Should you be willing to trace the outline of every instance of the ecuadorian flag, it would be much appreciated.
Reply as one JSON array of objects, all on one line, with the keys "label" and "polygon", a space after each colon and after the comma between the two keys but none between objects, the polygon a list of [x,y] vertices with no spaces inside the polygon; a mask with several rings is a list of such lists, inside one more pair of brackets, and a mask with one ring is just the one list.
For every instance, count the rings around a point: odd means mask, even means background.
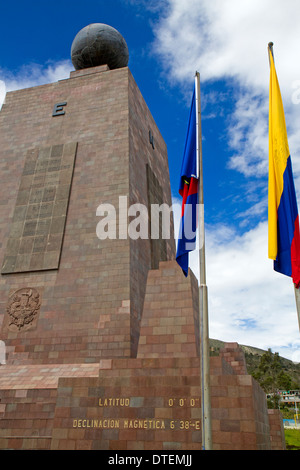
[{"label": "ecuadorian flag", "polygon": [[296,196],[293,177],[291,158],[289,149],[283,105],[272,51],[272,44],[269,45],[270,68],[269,122],[269,177],[268,200],[268,221],[269,239],[268,254],[269,258],[274,260],[274,270],[285,275],[292,277],[294,283],[298,288],[300,284],[300,247],[299,220]]},{"label": "ecuadorian flag", "polygon": [[179,193],[182,197],[182,207],[180,229],[178,240],[176,259],[186,277],[188,276],[189,258],[189,252],[194,250],[196,246],[197,214],[198,194],[198,179],[197,140],[197,124],[196,117],[197,113],[196,98],[196,86],[195,86],[192,99],[185,145],[180,178]]}]

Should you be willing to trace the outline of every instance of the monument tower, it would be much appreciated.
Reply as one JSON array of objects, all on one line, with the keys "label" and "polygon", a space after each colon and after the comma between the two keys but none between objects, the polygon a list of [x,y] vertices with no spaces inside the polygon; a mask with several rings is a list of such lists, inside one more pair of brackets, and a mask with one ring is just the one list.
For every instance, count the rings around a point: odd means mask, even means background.
[{"label": "monument tower", "polygon": [[[174,241],[131,240],[127,232],[126,208],[134,204],[171,203],[166,146],[128,68],[128,50],[125,41],[117,31],[105,25],[92,24],[78,33],[72,45],[72,58],[76,71],[72,72],[69,79],[42,86],[9,93],[1,114],[1,160],[5,173],[5,179],[2,183],[1,223],[2,241],[1,300],[3,321],[2,336],[8,348],[8,362],[52,363],[93,362],[105,357],[136,357],[136,352],[148,270],[162,260],[172,259],[174,252]],[[117,213],[116,238],[98,239],[96,231],[97,225],[101,219],[97,213],[98,206],[107,203],[118,210],[120,197],[122,202],[121,213]]]},{"label": "monument tower", "polygon": [[[0,449],[139,449],[182,450],[201,449],[201,423],[198,304],[198,285],[193,273],[186,279],[176,265],[172,217],[170,238],[144,236],[133,238],[128,235],[128,226],[134,214],[127,211],[137,203],[147,208],[149,233],[156,221],[151,218],[152,204],[172,206],[166,145],[128,67],[129,54],[125,39],[113,27],[93,23],[80,31],[73,41],[71,55],[75,70],[70,73],[70,78],[53,83],[8,93],[0,114],[0,230],[1,234],[0,255],[0,339],[6,350],[5,364],[0,365]],[[221,355],[211,359],[214,448],[270,448],[270,425],[264,393],[246,371],[244,359],[237,345],[229,345]],[[107,225],[107,236],[98,236],[97,227],[105,214],[104,207],[115,209],[115,220]],[[229,392],[234,388],[235,406]],[[236,400],[246,394],[249,400]]]}]

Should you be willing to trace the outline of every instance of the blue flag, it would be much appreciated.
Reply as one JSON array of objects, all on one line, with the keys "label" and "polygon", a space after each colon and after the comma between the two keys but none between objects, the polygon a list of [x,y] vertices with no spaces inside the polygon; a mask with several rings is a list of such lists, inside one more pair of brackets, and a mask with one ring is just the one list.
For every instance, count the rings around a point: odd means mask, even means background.
[{"label": "blue flag", "polygon": [[177,249],[176,260],[179,265],[182,269],[185,276],[188,277],[189,259],[189,252],[193,251],[196,247],[197,212],[198,196],[198,181],[197,142],[196,104],[196,90],[194,89],[190,112],[184,152],[180,178],[179,193],[182,197],[182,207],[180,227]]}]

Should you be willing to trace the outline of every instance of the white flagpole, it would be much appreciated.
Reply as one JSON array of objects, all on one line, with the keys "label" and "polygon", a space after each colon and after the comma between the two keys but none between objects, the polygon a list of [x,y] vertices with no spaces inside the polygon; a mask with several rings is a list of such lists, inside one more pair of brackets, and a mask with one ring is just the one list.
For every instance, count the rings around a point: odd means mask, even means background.
[{"label": "white flagpole", "polygon": [[196,72],[195,79],[196,99],[197,141],[197,156],[199,184],[199,216],[198,220],[199,228],[199,263],[200,275],[199,298],[200,334],[200,358],[201,396],[202,418],[202,444],[203,450],[212,450],[211,406],[210,391],[210,367],[209,344],[208,300],[206,281],[205,248],[204,210],[203,181],[202,144],[201,113],[200,78],[199,72]]},{"label": "white flagpole", "polygon": [[300,294],[299,287],[298,289],[294,283],[295,296],[296,302],[297,313],[298,317],[299,331],[300,329]]}]

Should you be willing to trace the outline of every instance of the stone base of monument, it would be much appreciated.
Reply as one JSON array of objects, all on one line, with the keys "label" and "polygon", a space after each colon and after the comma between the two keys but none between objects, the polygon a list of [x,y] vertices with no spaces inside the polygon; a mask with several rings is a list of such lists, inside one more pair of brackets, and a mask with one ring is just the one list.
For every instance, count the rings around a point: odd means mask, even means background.
[{"label": "stone base of monument", "polygon": [[[197,290],[193,274],[185,279],[175,262],[163,262],[158,269],[149,272],[137,358],[125,358],[105,359],[93,364],[5,365],[0,367],[0,449],[103,450],[128,450],[189,451],[202,449],[202,419],[200,377],[200,362],[197,351]],[[213,450],[281,450],[285,448],[281,414],[276,410],[268,410],[265,394],[256,381],[247,373],[244,354],[237,343],[227,343],[218,356],[210,357],[210,368]]]},{"label": "stone base of monument", "polygon": [[[76,449],[138,450],[201,450],[201,411],[199,371],[199,358],[175,359],[140,359],[104,361],[98,378],[63,378],[59,380],[57,401],[53,426],[51,449],[71,448]],[[214,449],[270,449],[268,414],[264,406],[264,394],[250,377],[228,374],[229,367],[220,356],[211,359],[212,375],[212,408]]]},{"label": "stone base of monument", "polygon": [[[0,430],[0,449],[61,449],[152,450],[201,450],[201,408],[198,358],[150,359],[106,359],[95,365],[8,366],[6,378],[1,377]],[[220,356],[211,358],[211,389],[213,450],[248,450],[267,449],[278,450],[285,449],[281,416],[278,410],[267,410],[265,395],[255,380],[249,375],[235,373],[223,356],[237,349],[229,345]]]}]

